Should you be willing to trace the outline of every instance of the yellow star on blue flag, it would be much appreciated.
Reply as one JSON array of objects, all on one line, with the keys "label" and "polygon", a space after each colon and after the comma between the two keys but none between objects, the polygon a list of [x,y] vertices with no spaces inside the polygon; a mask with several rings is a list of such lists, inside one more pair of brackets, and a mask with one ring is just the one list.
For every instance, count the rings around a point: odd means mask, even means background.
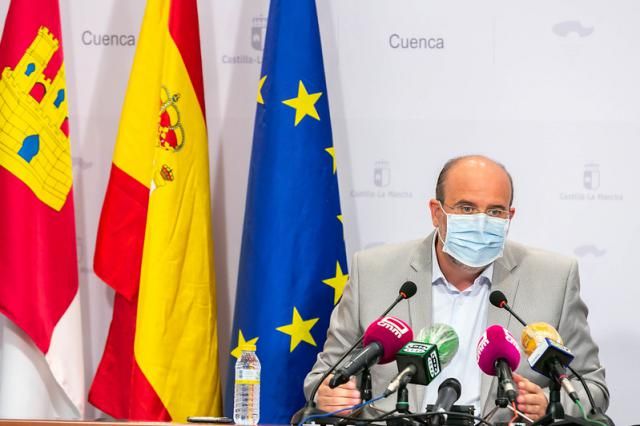
[{"label": "yellow star on blue flag", "polygon": [[240,357],[242,351],[242,347],[247,344],[252,345],[256,345],[258,340],[258,337],[253,338],[246,341],[241,330],[238,330],[238,342],[236,347],[231,351],[231,355],[236,359]]},{"label": "yellow star on blue flag", "polygon": [[315,107],[316,102],[318,101],[322,94],[321,92],[309,94],[306,89],[303,82],[299,81],[297,97],[285,100],[282,103],[295,109],[295,115],[294,126],[297,126],[306,115],[319,120],[321,120]]},{"label": "yellow star on blue flag", "polygon": [[316,324],[319,318],[313,318],[309,320],[303,320],[295,306],[293,312],[292,323],[276,328],[277,330],[290,336],[291,337],[290,346],[290,353],[297,347],[300,342],[306,342],[314,346],[317,346],[315,341],[310,332],[311,328]]}]

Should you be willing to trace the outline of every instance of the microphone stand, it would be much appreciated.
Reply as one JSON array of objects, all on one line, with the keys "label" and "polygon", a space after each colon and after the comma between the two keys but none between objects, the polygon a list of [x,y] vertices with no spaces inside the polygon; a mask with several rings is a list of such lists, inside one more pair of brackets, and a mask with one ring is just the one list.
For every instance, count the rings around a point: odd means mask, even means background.
[{"label": "microphone stand", "polygon": [[553,380],[550,386],[550,397],[549,403],[547,409],[547,415],[550,416],[551,420],[564,419],[565,416],[564,409],[560,401],[561,399],[561,385],[557,381]]},{"label": "microphone stand", "polygon": [[399,388],[397,393],[396,412],[403,414],[410,414],[409,408],[408,391],[406,384],[402,384]]},{"label": "microphone stand", "polygon": [[[498,383],[495,402],[495,407],[482,419],[487,423],[499,409],[503,409],[509,407],[509,401],[506,395],[502,386]],[[519,411],[518,414],[522,414]]]},{"label": "microphone stand", "polygon": [[503,386],[502,386],[498,383],[496,399],[495,398],[495,403],[496,407],[502,408],[506,408],[509,404],[509,401],[504,391]]},{"label": "microphone stand", "polygon": [[588,426],[590,423],[580,418],[565,415],[564,409],[560,401],[561,399],[561,384],[552,379],[549,387],[550,391],[549,402],[545,416],[544,416],[529,426],[546,426],[551,424],[561,426],[561,425],[572,426]]},{"label": "microphone stand", "polygon": [[372,391],[372,379],[369,367],[365,367],[363,371],[362,371],[360,387],[359,388],[363,402],[371,400],[373,398]]},{"label": "microphone stand", "polygon": [[400,384],[400,385],[397,391],[397,399],[395,411],[400,415],[396,418],[386,420],[387,426],[417,426],[421,425],[417,421],[410,418],[402,418],[399,416],[411,414],[409,410],[409,395],[407,387],[407,384]]}]

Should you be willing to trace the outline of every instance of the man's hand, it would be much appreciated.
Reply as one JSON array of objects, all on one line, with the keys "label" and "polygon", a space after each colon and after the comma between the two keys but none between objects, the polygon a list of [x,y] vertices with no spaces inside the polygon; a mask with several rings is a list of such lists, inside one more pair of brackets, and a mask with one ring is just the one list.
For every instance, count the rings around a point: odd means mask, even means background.
[{"label": "man's hand", "polygon": [[[361,395],[356,385],[355,378],[351,378],[350,381],[335,388],[331,389],[328,384],[333,375],[331,375],[325,379],[319,388],[316,398],[317,407],[323,411],[330,412],[353,406],[359,404],[361,401]],[[348,415],[352,411],[345,411],[339,414]]]},{"label": "man's hand", "polygon": [[524,377],[516,373],[513,373],[513,378],[517,385],[518,386],[519,392],[517,399],[517,409],[529,417],[534,421],[545,415],[548,403],[547,397],[540,386],[530,381]]}]

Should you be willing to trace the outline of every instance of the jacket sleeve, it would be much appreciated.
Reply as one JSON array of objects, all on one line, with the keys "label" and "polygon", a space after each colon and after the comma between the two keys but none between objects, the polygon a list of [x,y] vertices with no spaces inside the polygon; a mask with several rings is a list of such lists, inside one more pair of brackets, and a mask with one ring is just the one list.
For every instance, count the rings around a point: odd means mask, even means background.
[{"label": "jacket sleeve", "polygon": [[[580,284],[577,261],[573,260],[568,274],[564,300],[558,330],[564,340],[564,344],[576,355],[570,366],[583,377],[592,394],[596,405],[605,411],[609,404],[609,392],[605,380],[605,369],[600,363],[598,355],[599,349],[591,336],[587,320],[588,308],[580,297]],[[571,380],[586,411],[590,410],[589,400],[583,387],[577,378],[571,375]],[[581,416],[579,409],[563,391],[561,401],[566,413],[575,416]]]},{"label": "jacket sleeve", "polygon": [[345,288],[341,298],[331,315],[329,328],[327,332],[327,336],[322,353],[318,354],[316,362],[306,377],[304,383],[304,393],[306,398],[309,399],[312,389],[321,377],[358,338],[363,332],[359,319],[359,303],[360,299],[359,295],[358,276],[358,253],[356,253],[353,258],[349,280]]}]

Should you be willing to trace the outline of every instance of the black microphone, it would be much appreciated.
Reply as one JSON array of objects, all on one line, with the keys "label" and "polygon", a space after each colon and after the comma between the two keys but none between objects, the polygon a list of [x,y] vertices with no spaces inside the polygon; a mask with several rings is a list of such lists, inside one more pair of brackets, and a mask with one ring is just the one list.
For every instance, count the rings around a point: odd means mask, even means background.
[{"label": "black microphone", "polygon": [[[417,288],[416,284],[410,281],[406,281],[401,287],[399,291],[399,297],[402,299],[408,299],[412,297],[416,294],[417,290]],[[382,316],[386,315],[390,309],[388,309]]]},{"label": "black microphone", "polygon": [[511,308],[508,304],[506,296],[500,290],[496,290],[491,292],[489,300],[492,305],[499,308],[506,310],[524,326],[526,327],[527,323],[520,318]]},{"label": "black microphone", "polygon": [[[443,412],[450,411],[455,402],[460,398],[461,392],[461,384],[456,378],[448,378],[439,386],[437,399],[433,407],[433,412]],[[441,414],[439,415],[434,415],[431,419],[431,426],[437,426],[444,424],[447,420],[447,414]]]},{"label": "black microphone", "polygon": [[[316,405],[314,400],[319,388],[324,381],[344,360],[362,341],[364,337],[364,333],[360,338],[356,340],[348,350],[322,375],[313,388],[309,398],[304,407],[294,414],[291,420],[291,425],[296,425],[310,415],[315,414],[321,410],[316,410]],[[404,282],[399,290],[399,294],[389,307],[378,317],[381,318],[388,314],[397,304],[403,300],[407,300],[415,295],[417,291],[417,285],[411,281]]]}]

